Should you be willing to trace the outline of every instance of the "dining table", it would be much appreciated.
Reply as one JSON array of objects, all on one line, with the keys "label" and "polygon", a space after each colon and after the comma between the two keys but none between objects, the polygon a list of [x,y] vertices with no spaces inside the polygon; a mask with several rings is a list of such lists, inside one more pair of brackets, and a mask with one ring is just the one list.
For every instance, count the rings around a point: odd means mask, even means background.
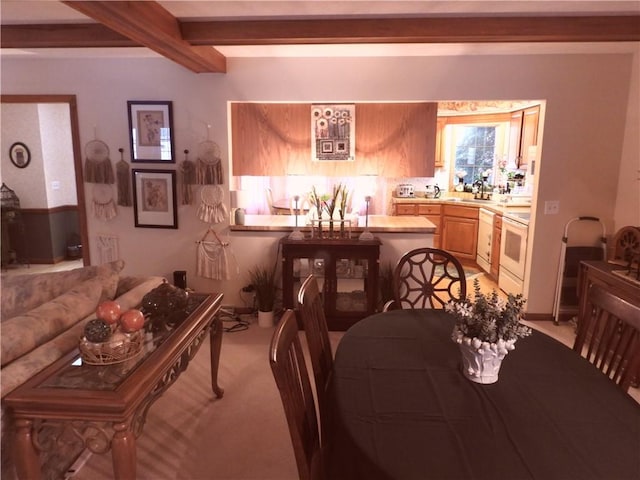
[{"label": "dining table", "polygon": [[[295,207],[295,202],[293,198],[287,197],[289,198],[282,198],[274,201],[272,206],[276,214],[283,215],[289,215],[294,213]],[[309,206],[307,201],[301,198],[298,203],[298,215],[302,214],[306,214],[309,210]]]},{"label": "dining table", "polygon": [[538,331],[517,341],[502,363],[497,382],[490,384],[475,383],[462,375],[460,347],[451,339],[455,319],[442,309],[388,310],[366,317],[347,330],[336,348],[331,393],[331,478],[355,480],[469,479],[612,480],[640,480],[640,405],[585,359],[564,344]]}]

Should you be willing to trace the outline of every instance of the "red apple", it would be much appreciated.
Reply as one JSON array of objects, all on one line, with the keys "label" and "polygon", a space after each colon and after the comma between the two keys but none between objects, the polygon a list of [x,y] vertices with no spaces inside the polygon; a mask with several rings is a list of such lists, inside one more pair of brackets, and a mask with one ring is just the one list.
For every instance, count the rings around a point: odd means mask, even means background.
[{"label": "red apple", "polygon": [[113,301],[104,301],[98,305],[95,312],[97,317],[102,320],[111,325],[117,323],[119,319],[121,314],[121,310],[120,306],[117,302]]},{"label": "red apple", "polygon": [[131,333],[141,329],[144,324],[144,315],[140,310],[136,309],[131,309],[124,312],[120,317],[120,326],[122,331],[127,333]]}]

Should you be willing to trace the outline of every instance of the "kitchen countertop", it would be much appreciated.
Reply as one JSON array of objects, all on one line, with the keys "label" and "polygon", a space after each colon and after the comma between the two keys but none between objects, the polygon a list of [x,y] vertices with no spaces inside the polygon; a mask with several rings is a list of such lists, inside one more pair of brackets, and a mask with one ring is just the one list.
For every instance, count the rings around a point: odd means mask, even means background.
[{"label": "kitchen countertop", "polygon": [[[436,226],[424,217],[414,216],[369,215],[369,230],[373,233],[414,233],[431,234],[435,233]],[[291,232],[295,227],[295,216],[289,215],[245,215],[245,225],[230,225],[230,231],[249,231],[254,232],[258,231],[273,232]],[[311,225],[303,225],[306,221],[306,216],[302,215],[298,217],[300,228],[303,232],[307,232],[311,231]],[[360,225],[351,227],[351,231],[358,234],[364,230],[365,217],[360,217],[359,221]],[[328,228],[327,224],[323,222],[323,228]],[[335,228],[339,229],[339,224],[336,224]]]},{"label": "kitchen countertop", "polygon": [[510,212],[529,212],[531,208],[531,204],[525,201],[501,202],[490,200],[479,200],[471,198],[456,197],[450,196],[438,198],[427,198],[417,196],[413,197],[392,197],[392,204],[401,204],[405,203],[414,204],[418,203],[456,205],[463,206],[480,207],[485,208],[495,213],[502,214],[507,214]]}]

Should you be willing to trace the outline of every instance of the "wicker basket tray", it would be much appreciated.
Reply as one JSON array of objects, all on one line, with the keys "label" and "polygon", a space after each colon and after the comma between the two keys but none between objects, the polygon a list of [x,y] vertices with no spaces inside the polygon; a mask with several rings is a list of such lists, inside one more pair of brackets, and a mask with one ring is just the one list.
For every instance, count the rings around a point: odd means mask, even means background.
[{"label": "wicker basket tray", "polygon": [[115,334],[117,337],[106,342],[98,343],[89,342],[83,337],[80,339],[79,348],[83,362],[92,365],[107,365],[120,363],[135,357],[142,351],[144,336],[143,332],[140,330],[130,334],[123,334],[119,335]]}]

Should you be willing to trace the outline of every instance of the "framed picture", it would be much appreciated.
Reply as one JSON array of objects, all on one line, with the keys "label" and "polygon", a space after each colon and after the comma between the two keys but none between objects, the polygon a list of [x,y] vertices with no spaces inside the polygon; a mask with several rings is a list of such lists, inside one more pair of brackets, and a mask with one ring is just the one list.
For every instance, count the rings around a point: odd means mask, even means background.
[{"label": "framed picture", "polygon": [[150,170],[132,169],[132,179],[134,202],[134,213],[135,227],[160,228],[178,229],[176,197],[176,172],[172,170]]},{"label": "framed picture", "polygon": [[142,163],[175,163],[172,115],[172,101],[128,101],[130,144],[132,155],[131,161]]},{"label": "framed picture", "polygon": [[312,161],[355,161],[355,104],[343,104],[325,105],[313,104],[311,110]]},{"label": "framed picture", "polygon": [[9,153],[10,159],[14,166],[21,168],[26,168],[30,162],[31,158],[30,152],[28,148],[24,143],[20,142],[15,142],[10,146]]}]

